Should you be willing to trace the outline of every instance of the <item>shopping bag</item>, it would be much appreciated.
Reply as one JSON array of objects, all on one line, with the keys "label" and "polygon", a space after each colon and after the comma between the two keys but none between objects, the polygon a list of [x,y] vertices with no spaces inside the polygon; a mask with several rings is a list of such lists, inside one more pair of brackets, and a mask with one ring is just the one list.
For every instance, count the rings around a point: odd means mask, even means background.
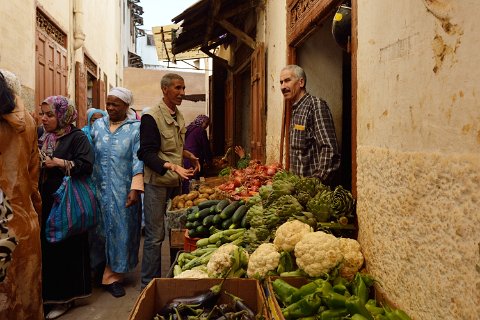
[{"label": "shopping bag", "polygon": [[47,219],[45,229],[47,241],[54,243],[59,242],[73,235],[85,232],[96,225],[97,221],[97,215],[98,205],[95,196],[95,187],[91,177],[72,177],[68,174],[64,178],[62,183],[58,190],[53,194],[54,202],[52,208]]}]

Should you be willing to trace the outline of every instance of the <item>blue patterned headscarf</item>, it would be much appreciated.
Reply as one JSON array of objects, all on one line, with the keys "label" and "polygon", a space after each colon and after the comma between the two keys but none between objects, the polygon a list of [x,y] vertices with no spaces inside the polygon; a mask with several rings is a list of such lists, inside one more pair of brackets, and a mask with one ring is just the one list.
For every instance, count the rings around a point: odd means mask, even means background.
[{"label": "blue patterned headscarf", "polygon": [[87,123],[82,129],[83,133],[84,132],[91,144],[93,143],[91,136],[91,125],[90,123],[93,116],[93,115],[98,113],[103,115],[102,116],[104,117],[108,115],[106,111],[99,109],[93,108],[89,108],[87,111],[86,116],[87,114]]}]

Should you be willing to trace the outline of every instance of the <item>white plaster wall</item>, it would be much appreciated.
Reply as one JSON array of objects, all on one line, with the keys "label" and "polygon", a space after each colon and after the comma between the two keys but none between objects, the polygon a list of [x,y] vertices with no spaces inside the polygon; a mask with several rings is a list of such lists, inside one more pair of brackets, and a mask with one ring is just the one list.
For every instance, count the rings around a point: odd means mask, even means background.
[{"label": "white plaster wall", "polygon": [[[35,43],[34,39],[35,33],[35,8],[33,0],[28,1],[0,1],[0,32],[1,36],[0,47],[0,68],[8,70],[16,74],[22,84],[24,93],[28,94],[31,98],[33,104],[33,94],[35,86],[35,76],[32,72],[35,68]],[[25,18],[19,20],[19,16]]]},{"label": "white plaster wall", "polygon": [[282,115],[284,103],[280,88],[279,79],[280,70],[286,65],[287,58],[286,54],[287,50],[286,41],[286,4],[285,0],[273,0],[271,1],[266,1],[265,15],[261,15],[259,26],[264,24],[264,28],[258,28],[257,40],[265,42],[266,48],[267,63],[266,78],[266,101],[267,111],[266,134],[266,163],[270,163],[279,161],[280,149],[280,136],[282,128]]},{"label": "white plaster wall", "polygon": [[[119,86],[122,86],[123,76],[123,55],[128,53],[120,51],[122,47],[121,26],[123,18],[121,11],[120,2],[117,0],[106,0],[102,1],[92,0],[84,0],[84,31],[86,35],[84,48],[101,69],[102,74],[101,76],[103,81],[103,73],[107,74],[108,83],[106,86],[107,92],[110,86],[116,87],[116,76],[118,76],[120,81]],[[84,61],[82,56],[80,61]]]},{"label": "white plaster wall", "polygon": [[384,295],[416,319],[480,319],[480,275],[479,271],[480,219],[480,101],[477,93],[480,82],[478,31],[480,7],[476,1],[423,0],[383,1],[385,0],[358,1],[358,31],[357,154],[359,239],[365,254],[368,269],[382,284],[378,288]]}]

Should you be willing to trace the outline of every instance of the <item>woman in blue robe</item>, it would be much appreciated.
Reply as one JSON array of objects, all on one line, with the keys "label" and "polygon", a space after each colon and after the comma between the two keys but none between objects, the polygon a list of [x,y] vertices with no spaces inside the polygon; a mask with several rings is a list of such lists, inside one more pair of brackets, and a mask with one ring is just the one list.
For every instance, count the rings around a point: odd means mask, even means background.
[{"label": "woman in blue robe", "polygon": [[125,291],[122,285],[124,274],[133,271],[138,262],[138,253],[140,242],[140,216],[141,210],[140,195],[143,190],[143,162],[136,157],[140,142],[140,121],[129,119],[127,115],[127,111],[132,101],[132,93],[127,89],[118,87],[111,90],[108,95],[106,106],[108,116],[95,121],[91,129],[91,133],[95,154],[94,173],[97,191],[97,195],[101,209],[101,215],[97,231],[105,242],[105,251],[106,266],[103,273],[102,286],[115,297],[125,296]]}]

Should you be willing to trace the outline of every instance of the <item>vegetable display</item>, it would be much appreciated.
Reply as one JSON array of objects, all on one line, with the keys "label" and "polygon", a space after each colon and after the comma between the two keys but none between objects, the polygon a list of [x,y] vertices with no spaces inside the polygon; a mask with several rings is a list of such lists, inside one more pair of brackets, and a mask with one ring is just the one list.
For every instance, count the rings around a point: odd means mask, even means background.
[{"label": "vegetable display", "polygon": [[300,287],[296,287],[288,283],[286,279],[278,278],[271,282],[272,289],[280,305],[283,316],[288,320],[301,318],[306,319],[332,320],[336,319],[345,320],[388,320],[392,319],[405,320],[411,319],[403,310],[391,308],[387,305],[380,305],[372,296],[371,286],[373,285],[372,279],[367,274],[356,273],[353,280],[350,281],[340,276],[328,277],[325,279],[317,279],[307,283]]}]

